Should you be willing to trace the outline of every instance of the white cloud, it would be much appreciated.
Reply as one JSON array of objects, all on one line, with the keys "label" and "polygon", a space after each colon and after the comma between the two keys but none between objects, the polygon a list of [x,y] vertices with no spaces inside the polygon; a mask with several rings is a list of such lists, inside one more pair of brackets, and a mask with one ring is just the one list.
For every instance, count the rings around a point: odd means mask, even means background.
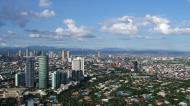
[{"label": "white cloud", "polygon": [[47,7],[51,5],[51,0],[39,0],[39,6],[42,7]]},{"label": "white cloud", "polygon": [[157,32],[163,34],[190,34],[190,28],[186,27],[182,27],[181,29],[181,27],[177,27],[173,28],[171,27],[170,22],[168,19],[157,16],[146,15],[145,18],[145,22],[149,23],[149,24],[151,23],[155,25],[152,29],[152,31]]},{"label": "white cloud", "polygon": [[138,28],[137,24],[135,24],[132,17],[126,16],[122,16],[124,17],[121,17],[115,20],[114,21],[113,23],[104,25],[102,26],[101,31],[106,32],[114,33],[117,34],[128,35],[132,35],[137,33],[138,32]]},{"label": "white cloud", "polygon": [[[149,31],[159,33],[164,35],[179,34],[190,34],[190,27],[185,24],[189,24],[187,23],[182,23],[186,25],[187,26],[181,26],[175,27],[171,26],[170,21],[169,19],[158,16],[148,15],[143,16],[145,17],[140,17],[126,16],[120,17],[116,19],[108,21],[104,23],[103,24],[101,28],[102,33],[103,32],[107,32],[119,35],[135,35],[139,33],[140,32],[147,33],[147,34],[151,32]],[[188,21],[183,21],[186,22]]]},{"label": "white cloud", "polygon": [[40,13],[36,13],[36,16],[40,17],[49,18],[47,17],[52,17],[56,15],[56,13],[52,10],[44,9],[46,10],[44,10]]},{"label": "white cloud", "polygon": [[65,19],[64,22],[66,24],[67,28],[59,27],[58,26],[55,30],[55,33],[62,36],[63,35],[67,35],[65,36],[69,35],[68,36],[80,37],[89,35],[91,32],[92,31],[88,28],[84,26],[79,26],[78,28],[74,20],[70,19]]},{"label": "white cloud", "polygon": [[39,38],[40,36],[40,34],[36,33],[33,33],[29,34],[29,37],[34,38]]}]

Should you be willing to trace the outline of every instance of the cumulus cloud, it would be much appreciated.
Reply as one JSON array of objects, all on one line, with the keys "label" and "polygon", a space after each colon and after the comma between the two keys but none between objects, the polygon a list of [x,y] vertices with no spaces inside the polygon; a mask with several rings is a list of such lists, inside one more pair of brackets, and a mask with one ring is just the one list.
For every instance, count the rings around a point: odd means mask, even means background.
[{"label": "cumulus cloud", "polygon": [[42,7],[47,7],[51,5],[52,0],[39,0],[39,6]]},{"label": "cumulus cloud", "polygon": [[101,28],[102,33],[103,32],[107,32],[119,35],[136,35],[140,32],[146,33],[150,33],[150,31],[155,33],[159,33],[164,35],[179,34],[190,34],[190,27],[186,26],[188,25],[182,27],[182,26],[175,27],[171,26],[171,21],[169,19],[158,16],[148,15],[143,16],[145,17],[140,17],[126,16],[120,17],[116,19],[115,19],[103,24]]},{"label": "cumulus cloud", "polygon": [[70,19],[65,19],[64,22],[67,27],[68,28],[58,27],[56,28],[55,31],[56,34],[62,36],[69,36],[80,37],[89,36],[91,32],[92,31],[88,28],[84,26],[79,26],[78,28],[74,20]]},{"label": "cumulus cloud", "polygon": [[179,27],[172,28],[170,24],[170,21],[168,19],[157,16],[146,15],[145,18],[145,23],[146,21],[149,25],[151,23],[155,25],[152,29],[152,31],[157,32],[163,34],[190,34],[190,28],[186,27],[179,28]]},{"label": "cumulus cloud", "polygon": [[25,27],[29,21],[31,21],[33,19],[43,18],[47,18],[55,16],[57,14],[52,10],[46,9],[41,12],[36,12],[32,11],[28,8],[24,7],[23,6],[21,2],[17,2],[17,5],[16,5],[8,0],[6,0],[3,6],[1,7],[0,8],[0,27],[6,25],[8,23],[12,23],[10,24],[16,25],[20,27]]},{"label": "cumulus cloud", "polygon": [[52,17],[56,15],[56,13],[52,10],[44,9],[46,10],[41,11],[43,12],[37,13],[36,12],[36,16],[41,17],[47,18]]},{"label": "cumulus cloud", "polygon": [[128,16],[124,16],[122,17],[121,17],[115,20],[114,21],[113,23],[104,25],[101,27],[101,31],[106,32],[108,32],[116,34],[129,35],[133,35],[137,33],[138,31],[138,25],[134,23],[133,18]]}]

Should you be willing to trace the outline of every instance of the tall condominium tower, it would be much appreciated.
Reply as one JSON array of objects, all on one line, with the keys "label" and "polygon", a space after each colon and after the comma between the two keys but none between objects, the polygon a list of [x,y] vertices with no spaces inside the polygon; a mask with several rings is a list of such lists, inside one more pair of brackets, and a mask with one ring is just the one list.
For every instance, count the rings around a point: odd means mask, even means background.
[{"label": "tall condominium tower", "polygon": [[48,56],[39,56],[38,60],[39,64],[39,88],[43,89],[48,87],[48,71],[49,73],[48,68],[48,63],[49,65],[48,60]]},{"label": "tall condominium tower", "polygon": [[26,87],[34,87],[34,76],[35,72],[34,67],[34,60],[32,58],[28,58],[26,59],[25,70],[25,81]]},{"label": "tall condominium tower", "polygon": [[74,71],[78,70],[81,70],[83,75],[84,75],[84,58],[82,57],[78,57],[72,60],[72,70],[76,70]]}]

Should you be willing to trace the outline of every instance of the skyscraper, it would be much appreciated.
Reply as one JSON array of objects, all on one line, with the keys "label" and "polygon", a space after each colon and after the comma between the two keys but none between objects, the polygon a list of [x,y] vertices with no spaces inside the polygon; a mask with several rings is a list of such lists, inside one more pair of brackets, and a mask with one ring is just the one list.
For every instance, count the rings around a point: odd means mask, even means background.
[{"label": "skyscraper", "polygon": [[49,73],[48,68],[49,68],[48,65],[49,65],[48,60],[48,56],[39,56],[38,60],[39,64],[39,88],[43,88],[41,89],[46,88],[48,87],[48,71]]},{"label": "skyscraper", "polygon": [[[75,77],[79,77],[79,76],[83,77],[85,73],[84,72],[84,58],[82,57],[78,57],[72,60],[72,71],[73,69],[72,74],[72,78],[74,76]],[[81,78],[76,78],[79,79]]]},{"label": "skyscraper", "polygon": [[29,51],[30,50],[26,49],[26,55],[24,56],[28,57],[29,55]]},{"label": "skyscraper", "polygon": [[34,76],[35,72],[34,67],[34,60],[31,59],[33,58],[27,58],[25,66],[25,79],[26,87],[34,87]]},{"label": "skyscraper", "polygon": [[24,73],[20,72],[18,73],[16,73],[15,76],[15,86],[24,86],[25,82],[24,77],[25,79]]},{"label": "skyscraper", "polygon": [[137,61],[133,61],[133,66],[134,72],[138,72],[138,62]]},{"label": "skyscraper", "polygon": [[22,52],[23,51],[19,50],[18,54],[21,58],[22,54]]},{"label": "skyscraper", "polygon": [[67,62],[69,57],[70,59],[70,53],[71,52],[67,51],[62,50],[62,55],[61,53],[62,59],[62,64],[66,62],[66,60]]},{"label": "skyscraper", "polygon": [[67,75],[67,73],[62,70],[60,71],[53,71],[55,72],[51,73],[52,77],[52,89],[55,89],[59,87],[61,83],[62,84],[66,84],[68,80]]},{"label": "skyscraper", "polygon": [[84,71],[84,58],[82,57],[78,57],[72,60],[72,70],[76,70],[74,71],[78,70],[81,70],[83,75],[85,74]]},{"label": "skyscraper", "polygon": [[52,89],[57,89],[55,88],[59,87],[61,78],[59,71],[53,71],[55,72],[51,73],[52,77]]}]

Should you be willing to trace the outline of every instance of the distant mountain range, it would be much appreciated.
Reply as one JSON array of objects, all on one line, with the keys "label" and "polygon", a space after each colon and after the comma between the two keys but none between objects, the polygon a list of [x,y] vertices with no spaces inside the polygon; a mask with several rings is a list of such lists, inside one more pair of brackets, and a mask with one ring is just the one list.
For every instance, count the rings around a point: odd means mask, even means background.
[{"label": "distant mountain range", "polygon": [[100,54],[114,54],[114,55],[118,54],[127,55],[125,54],[129,55],[144,56],[190,56],[190,51],[179,51],[163,50],[131,50],[119,48],[111,48],[95,49],[97,50],[93,49],[89,49],[75,48],[60,48],[44,46],[29,46],[27,47],[8,47],[0,48],[0,54],[5,54],[9,51],[11,53],[15,53],[19,50],[24,50],[28,49],[31,50],[35,50],[52,51],[57,51],[66,50],[71,51],[72,54],[77,55],[82,55],[97,54],[98,51],[102,53]]}]

